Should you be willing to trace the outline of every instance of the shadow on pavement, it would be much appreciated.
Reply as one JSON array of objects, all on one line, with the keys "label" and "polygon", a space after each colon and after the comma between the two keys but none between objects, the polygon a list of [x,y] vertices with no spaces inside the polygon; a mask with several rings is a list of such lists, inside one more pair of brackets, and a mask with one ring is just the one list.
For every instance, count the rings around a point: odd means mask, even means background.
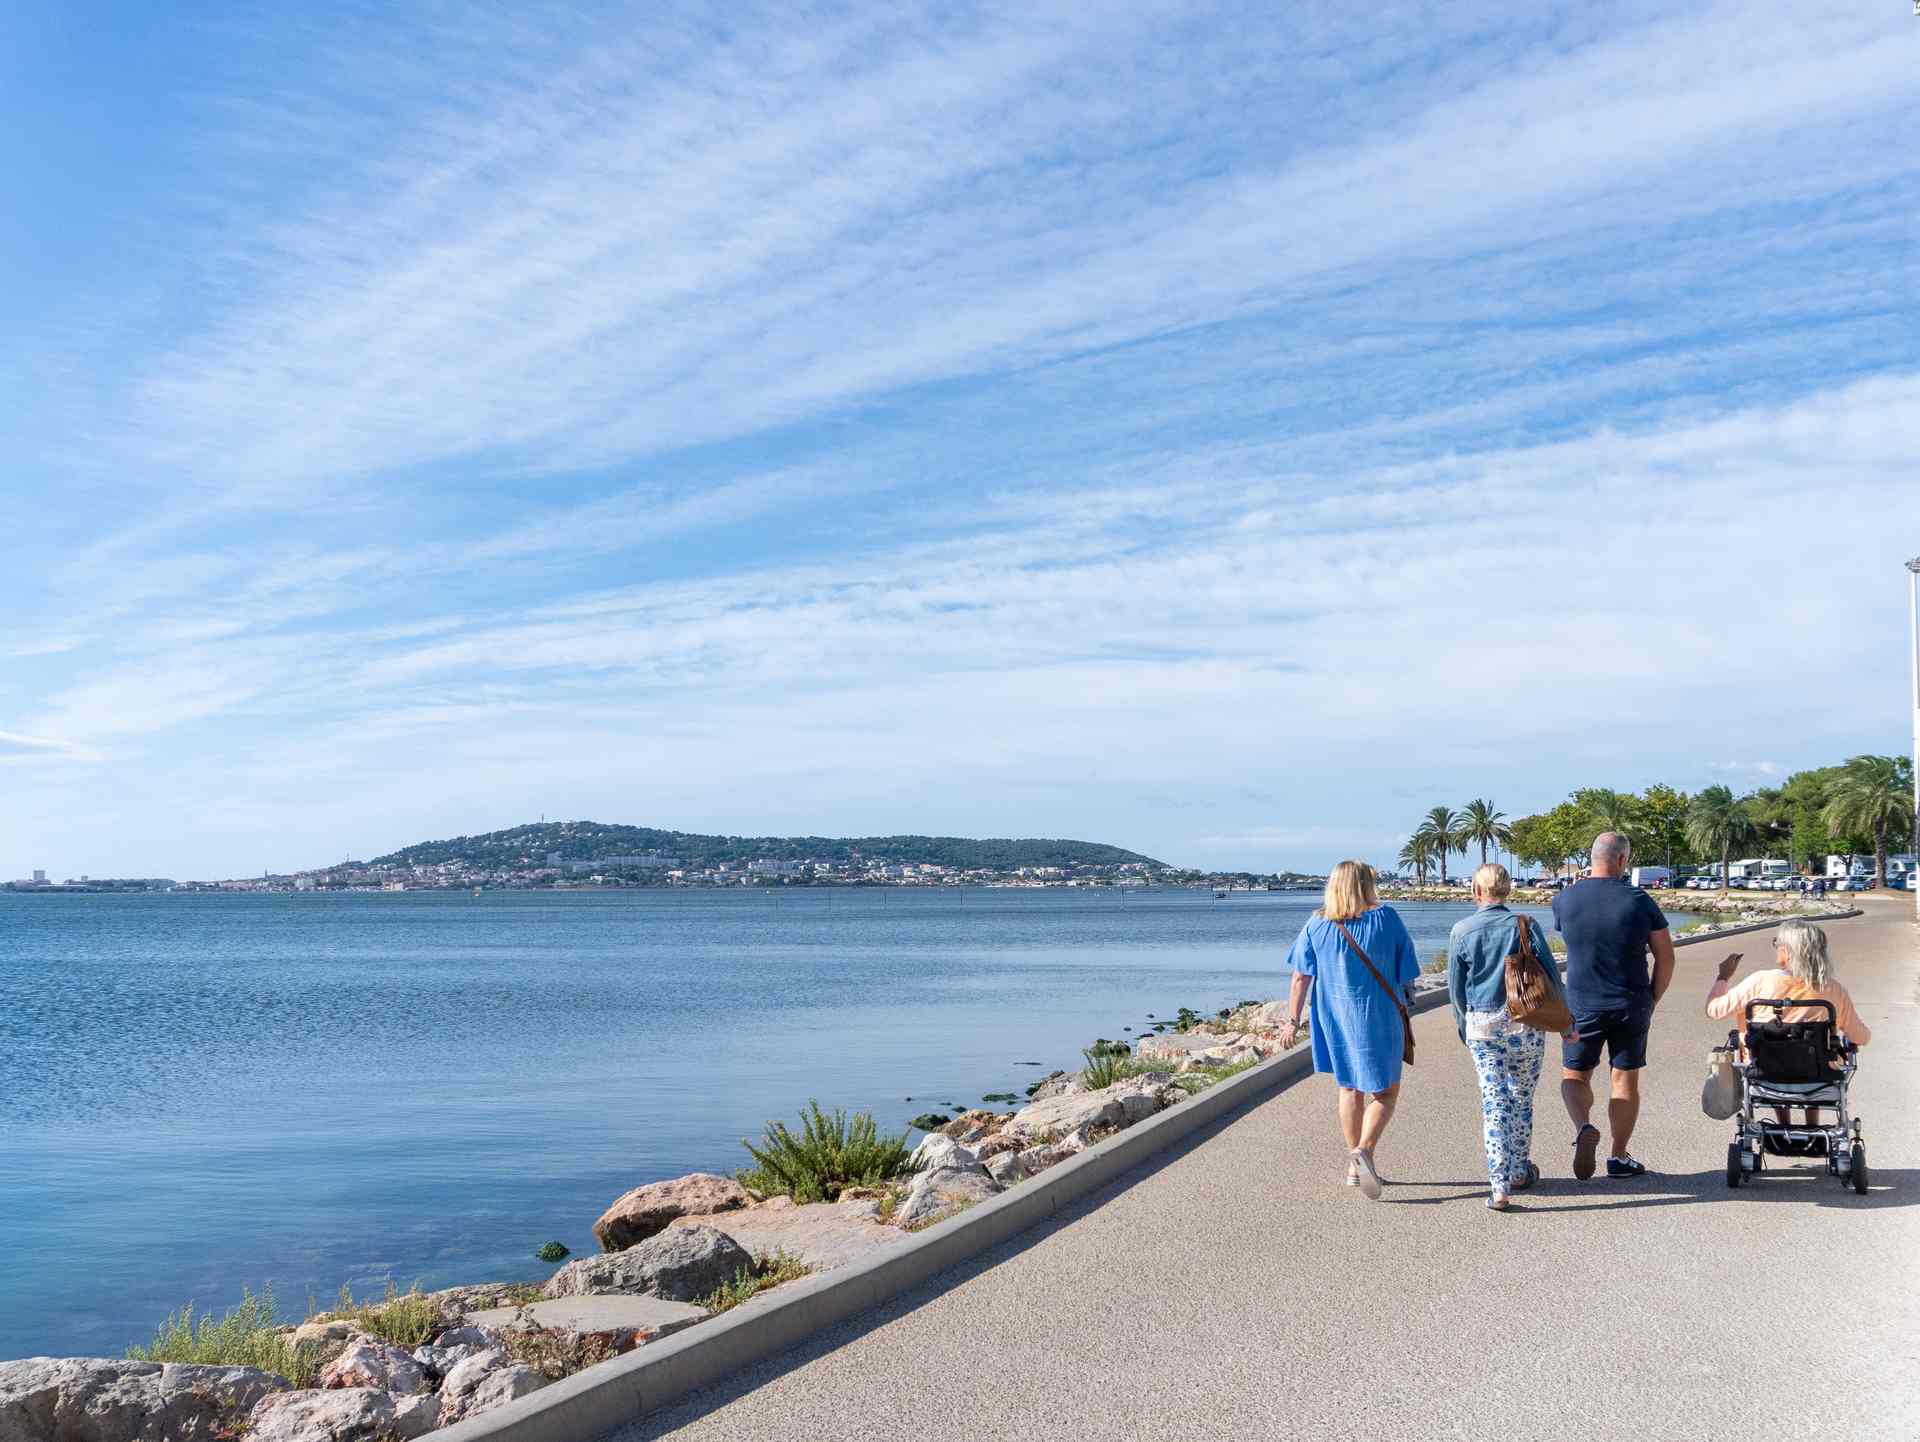
[{"label": "shadow on pavement", "polygon": [[[1817,1166],[1786,1167],[1771,1170],[1733,1190],[1726,1186],[1724,1167],[1692,1173],[1652,1174],[1639,1180],[1584,1183],[1546,1180],[1535,1192],[1515,1197],[1511,1212],[1530,1210],[1563,1214],[1683,1205],[1735,1205],[1754,1202],[1869,1210],[1920,1205],[1920,1170],[1869,1168],[1869,1192],[1861,1197]],[[1562,1199],[1576,1195],[1587,1199],[1570,1205]]]}]

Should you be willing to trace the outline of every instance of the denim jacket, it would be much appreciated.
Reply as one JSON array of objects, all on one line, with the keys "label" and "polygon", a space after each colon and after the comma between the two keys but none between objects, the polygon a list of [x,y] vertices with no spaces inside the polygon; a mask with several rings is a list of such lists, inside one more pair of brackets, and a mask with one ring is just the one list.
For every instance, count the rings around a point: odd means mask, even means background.
[{"label": "denim jacket", "polygon": [[1505,957],[1518,949],[1518,925],[1529,925],[1533,949],[1554,992],[1565,1000],[1564,982],[1550,951],[1546,934],[1537,921],[1517,916],[1505,904],[1493,904],[1454,924],[1449,939],[1447,976],[1456,1029],[1464,1042],[1467,1012],[1505,1009]]}]

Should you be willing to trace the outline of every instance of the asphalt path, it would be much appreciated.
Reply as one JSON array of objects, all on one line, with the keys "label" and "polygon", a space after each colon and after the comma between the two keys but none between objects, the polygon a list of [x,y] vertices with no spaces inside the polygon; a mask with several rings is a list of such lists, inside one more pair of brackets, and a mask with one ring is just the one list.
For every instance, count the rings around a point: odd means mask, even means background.
[{"label": "asphalt path", "polygon": [[1656,1018],[1634,1152],[1654,1170],[1640,1180],[1571,1179],[1571,1127],[1558,1099],[1556,1042],[1539,1094],[1534,1154],[1545,1177],[1505,1215],[1487,1211],[1475,1073],[1444,1009],[1418,1018],[1419,1057],[1378,1158],[1389,1187],[1377,1203],[1346,1187],[1330,1080],[1312,1077],[1269,1097],[1041,1226],[814,1340],[612,1434],[621,1442],[863,1439],[931,1433],[978,1439],[1536,1439],[1638,1442],[1716,1437],[1890,1439],[1920,1438],[1920,937],[1904,898],[1867,896],[1867,916],[1829,924],[1835,966],[1875,1034],[1852,1090],[1871,1156],[1872,1190],[1858,1198],[1814,1163],[1774,1169],[1736,1192],[1723,1179],[1731,1125],[1703,1118],[1697,1105],[1707,1049],[1726,1032],[1700,1010],[1716,962],[1730,948],[1746,951],[1741,974],[1772,957],[1766,933],[1681,949],[1676,981]]}]

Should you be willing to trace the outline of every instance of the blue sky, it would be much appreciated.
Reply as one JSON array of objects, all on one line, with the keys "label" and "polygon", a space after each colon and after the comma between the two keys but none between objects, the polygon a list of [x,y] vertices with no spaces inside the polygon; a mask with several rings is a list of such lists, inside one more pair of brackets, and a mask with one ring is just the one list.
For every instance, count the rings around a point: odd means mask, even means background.
[{"label": "blue sky", "polygon": [[1520,815],[1583,785],[1736,785],[1906,742],[1905,558],[1920,551],[1920,21],[1899,4],[874,6],[59,6],[23,0],[0,37],[0,323],[0,779],[0,873],[212,875],[292,868],[549,815],[730,832],[1049,834],[1113,841],[1186,864],[1317,867],[1348,853],[1385,859],[1425,807],[1484,795]]}]

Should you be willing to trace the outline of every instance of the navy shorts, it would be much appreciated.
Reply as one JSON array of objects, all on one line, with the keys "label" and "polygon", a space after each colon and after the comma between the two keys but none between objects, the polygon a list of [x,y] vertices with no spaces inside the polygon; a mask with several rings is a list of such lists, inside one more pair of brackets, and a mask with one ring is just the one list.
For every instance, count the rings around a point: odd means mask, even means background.
[{"label": "navy shorts", "polygon": [[1577,1040],[1562,1042],[1563,1069],[1588,1073],[1597,1067],[1604,1043],[1611,1068],[1617,1070],[1637,1070],[1645,1066],[1652,1007],[1650,1002],[1624,1009],[1576,1013]]}]

